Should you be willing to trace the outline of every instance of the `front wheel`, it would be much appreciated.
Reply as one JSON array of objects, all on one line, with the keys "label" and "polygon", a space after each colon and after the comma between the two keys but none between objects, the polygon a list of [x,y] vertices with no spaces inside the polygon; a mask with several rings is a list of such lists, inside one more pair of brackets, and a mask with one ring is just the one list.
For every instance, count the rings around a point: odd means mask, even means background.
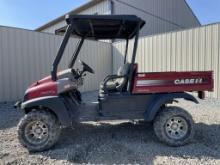
[{"label": "front wheel", "polygon": [[154,129],[155,133],[159,140],[171,146],[180,146],[184,145],[188,143],[193,139],[194,133],[194,123],[192,117],[188,112],[183,109],[179,107],[166,107],[157,115],[154,121]]},{"label": "front wheel", "polygon": [[21,120],[18,125],[18,138],[21,144],[25,147],[30,151],[36,152],[37,151],[42,151],[48,149],[54,145],[57,141],[59,137],[60,133],[60,125],[56,117],[52,113],[45,111],[36,110],[25,115]]}]

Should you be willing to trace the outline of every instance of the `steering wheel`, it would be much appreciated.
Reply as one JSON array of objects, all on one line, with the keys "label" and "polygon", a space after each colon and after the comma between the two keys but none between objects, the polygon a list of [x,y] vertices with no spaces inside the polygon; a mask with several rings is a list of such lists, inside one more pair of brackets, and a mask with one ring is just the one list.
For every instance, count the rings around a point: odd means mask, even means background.
[{"label": "steering wheel", "polygon": [[95,73],[93,69],[84,62],[80,60],[79,59],[79,63],[83,66],[83,72],[87,71],[88,72],[94,74]]}]

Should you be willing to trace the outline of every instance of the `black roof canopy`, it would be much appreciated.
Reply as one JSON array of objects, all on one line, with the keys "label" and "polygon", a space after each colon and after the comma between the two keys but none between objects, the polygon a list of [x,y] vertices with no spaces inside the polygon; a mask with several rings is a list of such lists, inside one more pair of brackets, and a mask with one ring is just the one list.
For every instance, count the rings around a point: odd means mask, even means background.
[{"label": "black roof canopy", "polygon": [[[72,34],[77,36],[82,37],[93,39],[130,39],[134,37],[137,31],[137,28],[139,24],[141,29],[144,26],[145,22],[140,18],[134,15],[67,15],[66,17],[66,21],[69,26],[69,24],[73,25],[73,29]],[[59,34],[65,32],[66,28],[67,27],[63,27],[55,32]]]}]

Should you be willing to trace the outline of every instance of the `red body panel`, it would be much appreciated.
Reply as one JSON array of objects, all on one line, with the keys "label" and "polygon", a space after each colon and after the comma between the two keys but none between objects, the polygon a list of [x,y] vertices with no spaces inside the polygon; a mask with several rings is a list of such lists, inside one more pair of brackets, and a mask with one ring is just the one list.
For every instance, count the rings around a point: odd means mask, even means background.
[{"label": "red body panel", "polygon": [[57,94],[57,82],[51,80],[51,76],[47,76],[49,77],[45,77],[45,78],[34,83],[28,88],[26,92],[27,96],[26,100],[27,99],[32,99],[45,96],[56,96]]},{"label": "red body panel", "polygon": [[34,87],[34,86],[44,83],[53,81],[51,80],[51,76],[48,76],[44,78],[40,80],[39,80],[31,85],[30,87]]},{"label": "red body panel", "polygon": [[134,80],[132,93],[136,94],[139,93],[155,93],[174,92],[182,92],[186,91],[190,92],[195,91],[213,91],[213,80],[212,75],[213,75],[212,71],[208,71],[196,72],[189,71],[191,72],[164,72],[144,73],[136,73],[135,76]]}]

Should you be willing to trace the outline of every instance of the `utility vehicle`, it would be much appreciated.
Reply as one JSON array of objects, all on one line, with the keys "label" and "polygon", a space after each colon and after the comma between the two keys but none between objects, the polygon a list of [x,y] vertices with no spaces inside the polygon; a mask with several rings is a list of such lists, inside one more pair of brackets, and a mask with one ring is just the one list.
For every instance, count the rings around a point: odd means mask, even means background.
[{"label": "utility vehicle", "polygon": [[[188,72],[164,72],[138,73],[138,65],[135,60],[138,43],[139,33],[145,22],[140,18],[134,15],[66,15],[67,27],[59,29],[57,33],[65,32],[63,40],[53,63],[51,75],[32,84],[26,91],[23,100],[15,105],[24,111],[25,115],[20,121],[18,125],[18,137],[22,145],[26,147],[29,151],[42,151],[50,148],[57,142],[60,132],[62,126],[71,126],[77,123],[86,121],[119,120],[144,120],[153,123],[155,133],[159,140],[171,146],[180,146],[190,142],[194,133],[193,119],[189,113],[183,109],[175,106],[170,105],[177,99],[182,98],[195,103],[199,103],[193,95],[185,92],[197,92],[200,99],[205,97],[204,91],[213,91],[213,79],[212,71]],[[103,82],[101,82],[96,104],[86,103],[82,102],[81,95],[78,89],[83,83],[85,72],[94,74],[94,70],[83,61],[79,61],[83,69],[74,69],[74,65],[81,48],[85,39],[104,40],[126,40],[126,48],[124,58],[124,63],[119,69],[117,75],[110,75],[104,78]],[[57,69],[69,39],[72,35],[80,38],[75,51],[69,63],[68,69],[57,73]],[[134,39],[133,53],[131,59],[127,59],[128,43],[130,39]]]}]

